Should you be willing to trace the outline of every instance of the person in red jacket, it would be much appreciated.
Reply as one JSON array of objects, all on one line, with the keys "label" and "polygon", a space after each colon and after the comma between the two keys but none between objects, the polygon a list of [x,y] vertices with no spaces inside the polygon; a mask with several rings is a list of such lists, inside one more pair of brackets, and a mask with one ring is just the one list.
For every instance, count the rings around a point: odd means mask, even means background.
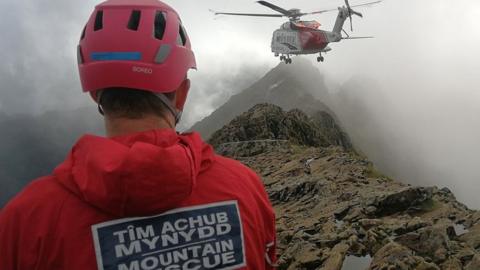
[{"label": "person in red jacket", "polygon": [[177,13],[170,6],[155,0],[109,0],[97,6],[83,31],[78,49],[78,57],[80,76],[84,91],[90,93],[104,115],[107,138],[87,135],[78,141],[64,162],[55,169],[52,175],[38,179],[29,185],[0,212],[0,270],[61,269],[144,270],[258,269],[272,269],[275,261],[275,216],[262,182],[256,174],[238,162],[214,154],[212,147],[204,142],[197,133],[177,134],[175,130],[191,84],[187,77],[188,70],[197,67],[188,36]]}]

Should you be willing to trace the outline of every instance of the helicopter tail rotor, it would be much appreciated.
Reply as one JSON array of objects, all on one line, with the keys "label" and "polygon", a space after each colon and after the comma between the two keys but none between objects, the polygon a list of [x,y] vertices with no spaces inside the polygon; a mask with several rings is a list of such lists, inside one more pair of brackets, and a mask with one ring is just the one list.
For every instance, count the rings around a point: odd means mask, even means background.
[{"label": "helicopter tail rotor", "polygon": [[350,5],[348,0],[345,0],[346,7],[348,14],[348,15],[350,22],[351,30],[353,33],[353,22],[352,15],[355,15],[360,17],[363,18],[363,14],[352,9]]}]

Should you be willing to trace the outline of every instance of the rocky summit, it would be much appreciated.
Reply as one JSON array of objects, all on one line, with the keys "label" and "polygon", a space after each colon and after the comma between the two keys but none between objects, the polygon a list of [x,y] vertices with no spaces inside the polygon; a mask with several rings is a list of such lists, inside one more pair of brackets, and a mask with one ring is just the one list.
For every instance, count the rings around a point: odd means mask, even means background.
[{"label": "rocky summit", "polygon": [[227,102],[218,108],[208,116],[194,125],[191,129],[197,131],[205,138],[210,138],[213,132],[221,128],[239,115],[245,112],[256,104],[265,103],[274,104],[286,110],[298,108],[308,114],[316,113],[320,111],[327,112],[336,120],[336,116],[333,112],[325,103],[313,96],[319,96],[326,102],[329,98],[328,91],[324,81],[324,76],[307,60],[300,57],[291,65],[280,64],[266,74],[259,80],[255,82],[248,88],[229,98]]},{"label": "rocky summit", "polygon": [[335,122],[335,120],[326,112],[320,111],[314,114],[311,118],[298,109],[294,109],[288,112],[283,111],[281,107],[269,104],[260,104],[255,106],[250,110],[234,119],[232,122],[213,134],[209,141],[212,145],[221,146],[225,146],[228,151],[229,144],[252,142],[252,146],[262,145],[262,142],[275,143],[287,142],[299,145],[322,147],[333,145],[341,146],[347,149],[351,149],[350,141],[348,137]]},{"label": "rocky summit", "polygon": [[260,104],[236,118],[222,129],[213,134],[210,141],[219,153],[236,159],[255,170],[262,177],[276,211],[277,221],[278,269],[376,270],[409,269],[435,270],[480,269],[480,212],[471,210],[457,201],[449,189],[434,187],[416,187],[393,180],[383,175],[364,157],[356,153],[349,142],[348,137],[325,112],[313,118],[298,110],[286,112],[274,105]]}]

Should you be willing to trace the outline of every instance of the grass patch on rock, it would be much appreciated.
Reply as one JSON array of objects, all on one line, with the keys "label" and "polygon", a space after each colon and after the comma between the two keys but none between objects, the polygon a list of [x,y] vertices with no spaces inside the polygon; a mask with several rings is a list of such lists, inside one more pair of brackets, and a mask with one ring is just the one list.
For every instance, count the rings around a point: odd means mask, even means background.
[{"label": "grass patch on rock", "polygon": [[373,164],[374,163],[369,163],[367,167],[365,172],[367,177],[369,178],[382,179],[386,179],[392,181],[392,179],[382,173],[377,169],[375,167]]}]

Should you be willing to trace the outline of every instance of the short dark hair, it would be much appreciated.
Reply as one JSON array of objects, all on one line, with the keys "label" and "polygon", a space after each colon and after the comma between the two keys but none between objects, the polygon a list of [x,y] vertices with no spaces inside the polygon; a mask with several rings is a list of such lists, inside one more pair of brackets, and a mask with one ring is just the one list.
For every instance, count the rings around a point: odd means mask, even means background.
[{"label": "short dark hair", "polygon": [[[163,116],[169,112],[168,108],[162,103],[162,101],[151,92],[127,88],[108,88],[101,91],[99,103],[105,115],[116,118],[140,119],[148,115],[152,115]],[[175,92],[163,94],[169,99],[173,101],[175,97]]]}]

